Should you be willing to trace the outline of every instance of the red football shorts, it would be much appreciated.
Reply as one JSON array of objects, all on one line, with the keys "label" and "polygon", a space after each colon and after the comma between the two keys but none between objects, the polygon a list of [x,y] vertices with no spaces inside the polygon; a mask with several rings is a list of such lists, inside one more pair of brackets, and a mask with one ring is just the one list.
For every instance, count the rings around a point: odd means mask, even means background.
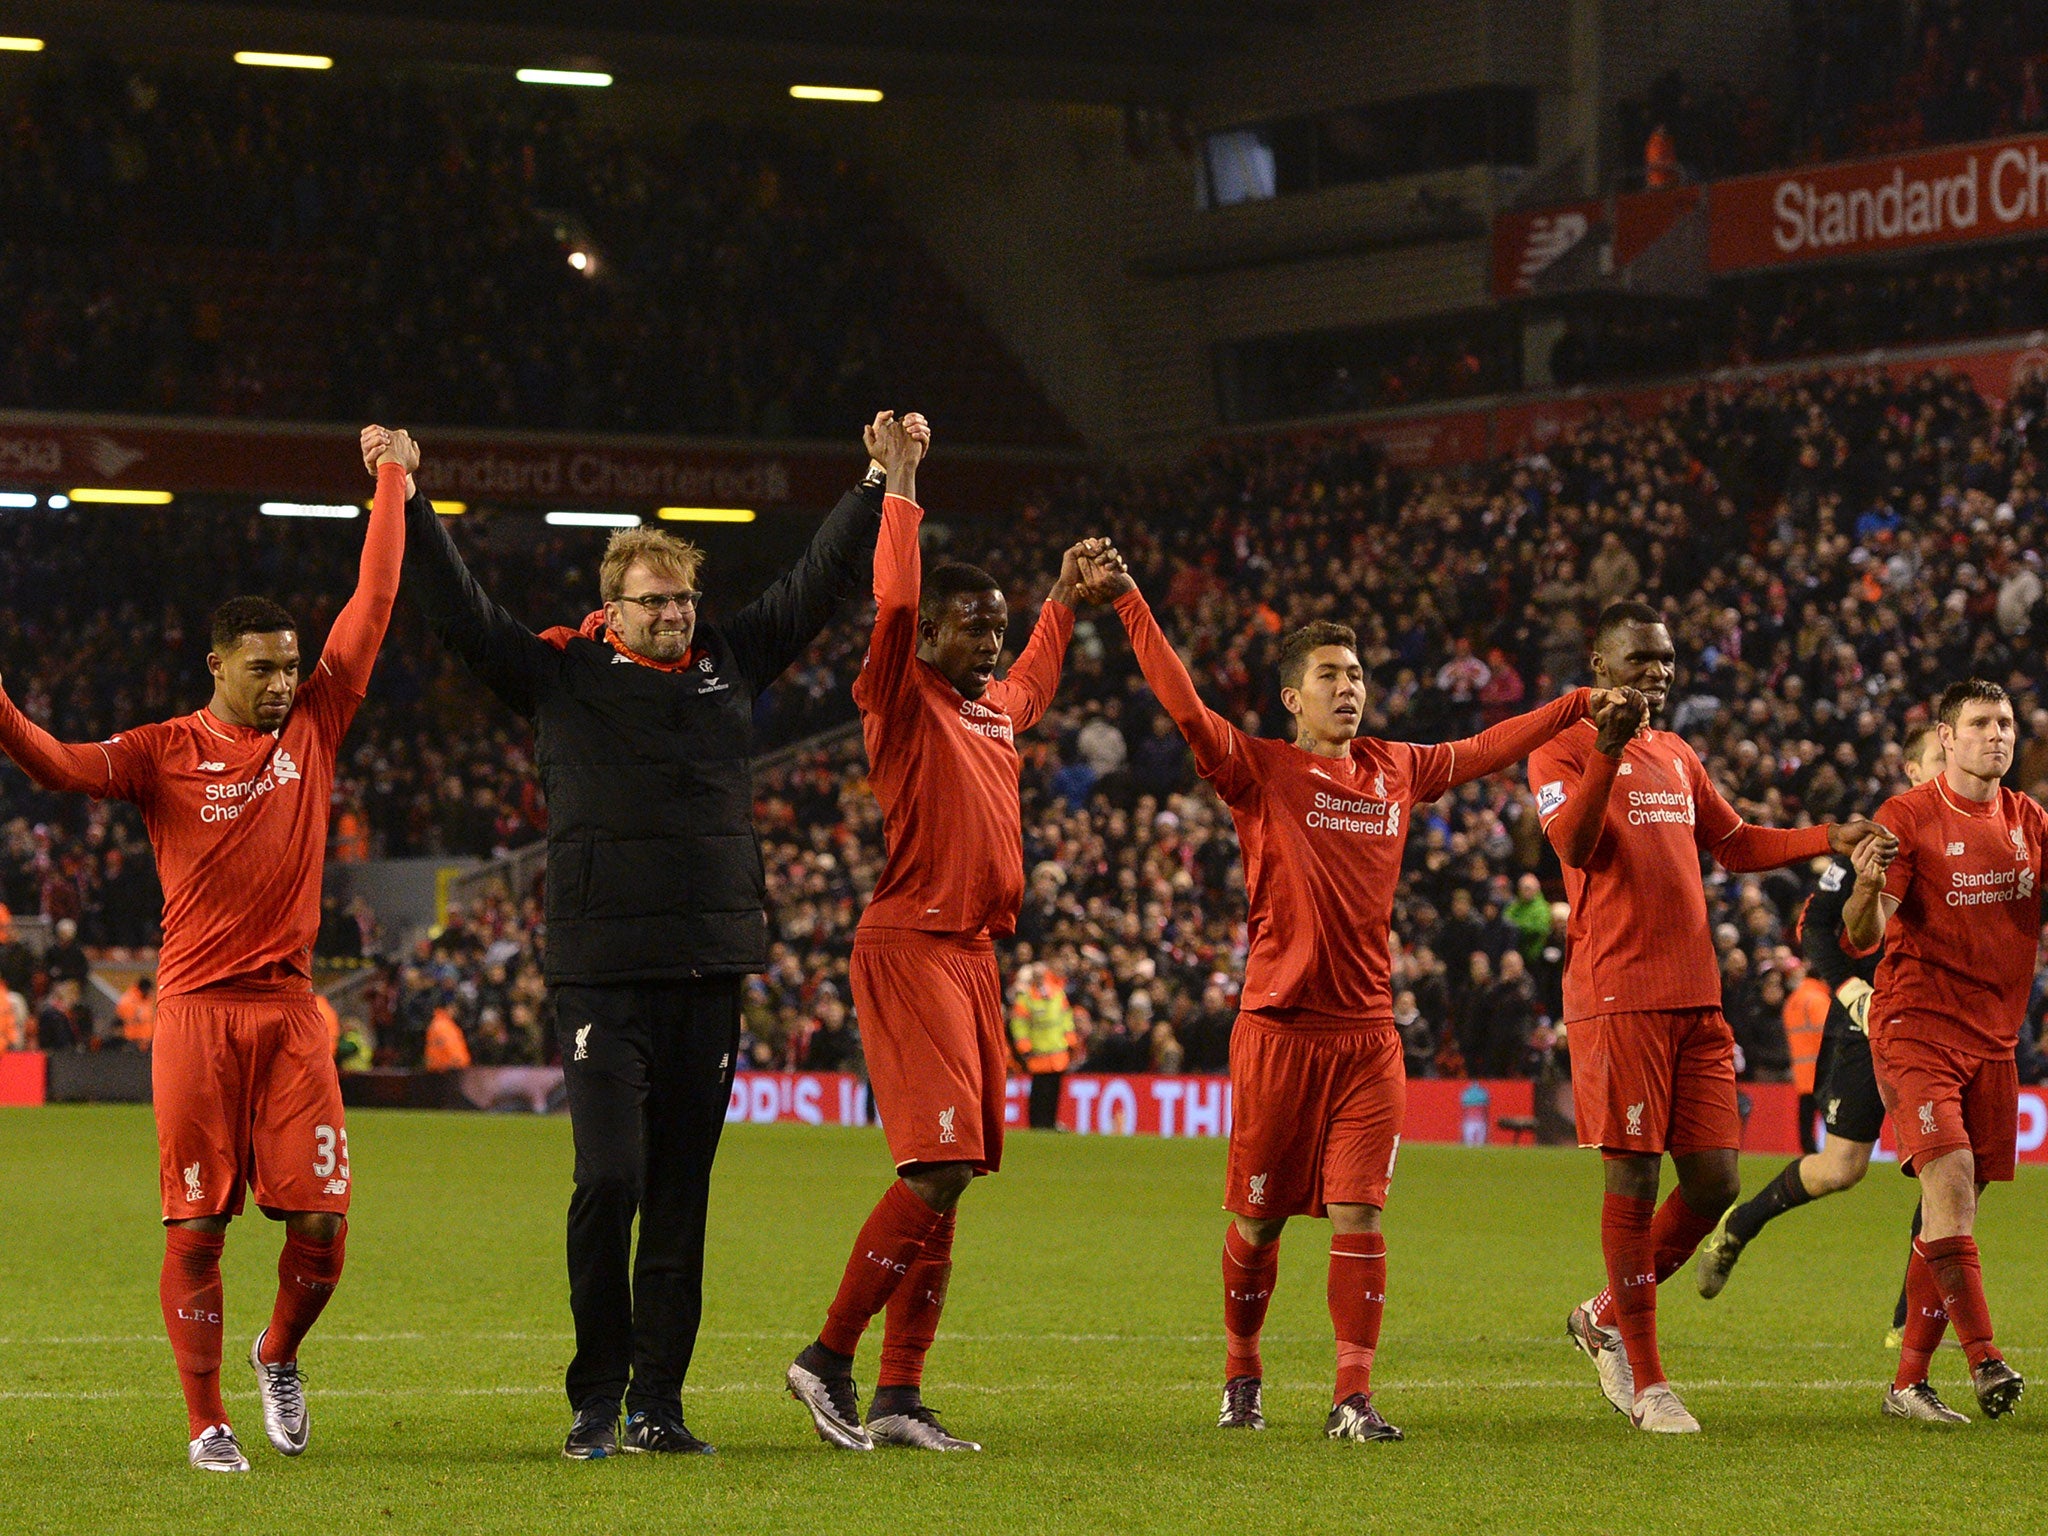
[{"label": "red football shorts", "polygon": [[1271,1025],[1249,1012],[1241,1013],[1231,1035],[1232,1120],[1224,1209],[1251,1219],[1304,1215],[1322,1217],[1331,1204],[1385,1205],[1405,1114],[1406,1082],[1401,1037],[1393,1026],[1328,1030]]},{"label": "red football shorts", "polygon": [[1740,1149],[1742,1130],[1736,1090],[1734,1037],[1720,1008],[1606,1014],[1572,1021],[1567,1028],[1578,1144],[1614,1152],[1681,1155],[1712,1149]]},{"label": "red football shorts", "polygon": [[1001,1161],[1009,1052],[998,967],[991,940],[896,928],[860,928],[856,934],[849,970],[871,1091],[896,1166],[968,1161],[980,1172],[996,1172]]},{"label": "red football shorts", "polygon": [[152,1051],[152,1073],[165,1221],[242,1213],[246,1189],[253,1188],[256,1204],[268,1214],[307,1211],[347,1214],[350,1194],[350,1171],[341,1092],[326,1025],[309,994],[257,997],[197,993],[160,999]]},{"label": "red football shorts", "polygon": [[1922,1039],[1872,1034],[1871,1049],[1879,1087],[1907,1171],[1944,1154],[1968,1147],[1974,1157],[1976,1178],[1981,1181],[2009,1181],[2014,1178],[2017,1158],[2017,1071],[2013,1058],[1987,1058]]}]

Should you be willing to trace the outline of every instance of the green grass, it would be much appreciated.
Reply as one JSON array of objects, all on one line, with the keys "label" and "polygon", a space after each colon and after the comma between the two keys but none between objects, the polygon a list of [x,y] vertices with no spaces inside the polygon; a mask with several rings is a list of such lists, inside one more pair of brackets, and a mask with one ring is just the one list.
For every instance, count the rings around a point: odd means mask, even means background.
[{"label": "green grass", "polygon": [[[738,1126],[727,1134],[714,1201],[707,1321],[685,1406],[691,1426],[722,1446],[717,1459],[570,1464],[558,1457],[569,1327],[561,1251],[570,1155],[563,1120],[361,1112],[350,1123],[357,1192],[346,1280],[305,1353],[316,1429],[308,1455],[288,1463],[265,1446],[240,1352],[268,1314],[278,1231],[258,1217],[237,1223],[228,1247],[228,1401],[257,1466],[249,1478],[203,1477],[184,1468],[184,1420],[158,1315],[155,1150],[146,1109],[0,1110],[0,1530],[139,1532],[570,1531],[1195,1531],[1720,1532],[2037,1529],[2048,1516],[2043,1403],[1945,1436],[1880,1421],[1876,1398],[1892,1364],[1879,1345],[1899,1279],[1912,1186],[1882,1165],[1863,1189],[1785,1218],[1758,1242],[1719,1302],[1701,1303],[1684,1274],[1663,1290],[1665,1361],[1707,1433],[1679,1440],[1635,1435],[1605,1405],[1561,1329],[1566,1311],[1597,1285],[1598,1160],[1573,1152],[1405,1147],[1387,1223],[1392,1272],[1377,1397],[1410,1438],[1402,1445],[1333,1445],[1319,1438],[1332,1356],[1323,1292],[1326,1227],[1301,1221],[1290,1231],[1266,1341],[1268,1433],[1217,1432],[1221,1144],[1019,1136],[1007,1170],[965,1199],[951,1299],[926,1391],[954,1428],[989,1444],[981,1457],[830,1453],[779,1389],[781,1368],[817,1325],[852,1235],[885,1179],[885,1150],[872,1131]],[[1980,1231],[1999,1332],[2021,1369],[2048,1361],[2048,1173],[1992,1190]],[[1943,1350],[1935,1377],[1964,1406],[1960,1355]],[[1757,1188],[1774,1164],[1750,1161],[1744,1179]]]}]

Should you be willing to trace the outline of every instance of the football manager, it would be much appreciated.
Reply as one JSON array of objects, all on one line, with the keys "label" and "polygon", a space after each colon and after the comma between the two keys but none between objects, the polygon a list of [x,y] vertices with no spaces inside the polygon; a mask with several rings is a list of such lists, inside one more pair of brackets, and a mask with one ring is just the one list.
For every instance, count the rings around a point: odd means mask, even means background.
[{"label": "football manager", "polygon": [[[869,578],[884,492],[879,464],[869,474],[823,521],[801,559],[754,601],[716,624],[702,617],[701,550],[661,530],[634,528],[613,536],[600,567],[601,608],[575,626],[532,632],[480,589],[426,496],[409,483],[404,586],[439,637],[487,687],[535,727],[537,771],[549,807],[544,958],[571,1113],[575,1161],[566,1249],[577,1346],[565,1378],[573,1419],[563,1454],[592,1460],[623,1451],[705,1453],[714,1449],[685,1427],[680,1394],[700,1323],[709,1179],[726,1112],[737,1052],[742,977],[766,966],[768,936],[763,866],[752,822],[753,704]],[[377,426],[363,432],[365,462],[374,463],[387,434]],[[925,419],[911,414],[903,424],[928,441]]]}]

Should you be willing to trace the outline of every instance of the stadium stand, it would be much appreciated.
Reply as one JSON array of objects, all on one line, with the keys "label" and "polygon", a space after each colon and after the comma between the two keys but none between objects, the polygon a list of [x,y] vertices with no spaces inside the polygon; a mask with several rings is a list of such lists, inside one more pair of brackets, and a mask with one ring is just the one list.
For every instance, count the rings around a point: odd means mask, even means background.
[{"label": "stadium stand", "polygon": [[[370,415],[425,423],[783,438],[839,435],[871,399],[907,392],[961,401],[954,440],[1069,445],[1075,437],[855,165],[786,133],[701,119],[668,136],[608,126],[574,101],[475,82],[272,79],[106,59],[40,65],[1,106],[0,197],[12,215],[0,251],[0,313],[19,317],[0,356],[0,406],[328,420]],[[205,238],[194,240],[192,211],[205,210]]]},{"label": "stadium stand", "polygon": [[[1700,390],[1651,419],[1595,418],[1542,449],[1451,472],[1414,475],[1390,468],[1351,430],[1225,442],[1173,467],[1118,471],[1055,485],[998,523],[949,518],[950,549],[980,557],[1017,597],[1016,644],[1061,546],[1090,530],[1114,534],[1215,706],[1259,731],[1282,729],[1272,663],[1280,632],[1313,616],[1355,621],[1376,686],[1371,732],[1444,740],[1580,681],[1588,619],[1606,601],[1640,592],[1668,612],[1685,661],[1672,718],[1746,817],[1782,825],[1869,808],[1899,783],[1897,738],[1942,680],[1975,671],[2014,689],[2026,738],[2017,782],[2048,795],[2048,684],[2039,553],[2048,504],[2036,482],[2048,389],[2032,383],[1995,408],[1963,380],[1934,370],[1901,382],[1838,374]],[[1025,745],[1027,900],[1013,960],[1048,960],[1075,1002],[1090,1061],[1105,1069],[1222,1068],[1242,958],[1242,879],[1227,815],[1194,779],[1178,736],[1150,704],[1115,624],[1084,613],[1059,705]],[[1533,1073],[1548,1056],[1563,948],[1547,904],[1559,887],[1525,787],[1510,775],[1463,791],[1416,825],[1394,925],[1412,1068],[1418,1072]],[[541,816],[516,722],[486,712],[477,691],[402,614],[345,757],[343,795],[378,852],[488,853],[533,839]],[[757,807],[781,947],[749,997],[747,1050],[758,1064],[811,1065],[848,1056],[846,953],[882,848],[858,742],[841,733],[762,774]],[[79,738],[176,699],[198,615],[146,607],[121,585],[106,523],[73,515],[74,540],[18,539],[7,580],[67,594],[44,625],[0,635],[27,689],[26,707]],[[440,937],[394,961],[369,1003],[380,1061],[416,1061],[426,1024],[445,1007],[485,1055],[512,1061],[547,1051],[531,891],[460,913]],[[1798,978],[1789,936],[1797,878],[1714,878],[1709,888],[1728,1001],[1751,1076],[1778,1076],[1788,1059],[1778,1009]],[[138,831],[120,810],[92,809],[82,822],[36,811],[5,828],[7,898],[17,911],[75,911],[99,942],[114,942],[109,893],[137,864]],[[310,589],[339,556],[285,534],[258,545],[243,522],[186,520],[142,547],[170,562],[275,561]],[[769,726],[842,702],[864,648],[869,614],[856,612],[826,635],[769,700]],[[573,561],[508,564],[476,550],[487,584],[539,621],[593,579]],[[94,679],[121,679],[126,692],[96,697]]]}]

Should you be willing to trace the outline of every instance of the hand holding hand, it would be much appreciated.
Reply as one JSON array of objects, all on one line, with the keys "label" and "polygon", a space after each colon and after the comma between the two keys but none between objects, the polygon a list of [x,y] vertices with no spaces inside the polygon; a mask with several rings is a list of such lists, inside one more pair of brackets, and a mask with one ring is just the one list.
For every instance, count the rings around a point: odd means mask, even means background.
[{"label": "hand holding hand", "polygon": [[419,465],[421,456],[419,448],[408,432],[401,429],[389,433],[376,461],[379,466],[386,464],[397,464],[405,470],[409,480]]},{"label": "hand holding hand", "polygon": [[1107,538],[1089,541],[1099,546],[1093,553],[1084,553],[1080,558],[1080,596],[1086,602],[1108,605],[1125,593],[1136,589],[1135,580],[1129,575],[1125,559]]},{"label": "hand holding hand", "polygon": [[1865,818],[1858,818],[1845,823],[1831,824],[1828,829],[1828,837],[1831,850],[1838,855],[1850,857],[1854,864],[1857,849],[1868,841],[1879,840],[1887,847],[1884,856],[1887,863],[1897,854],[1898,842],[1894,834],[1875,821]]},{"label": "hand holding hand", "polygon": [[1899,850],[1896,838],[1887,833],[1883,836],[1867,836],[1850,851],[1849,857],[1859,885],[1882,887],[1889,866]]},{"label": "hand holding hand", "polygon": [[[412,476],[419,463],[419,451],[407,434],[373,424],[363,428],[360,437],[360,445],[366,470],[374,480],[379,465],[384,462],[395,462],[403,464],[407,473],[406,494],[409,500],[417,490]],[[386,457],[391,453],[395,438],[403,438],[409,449],[409,458],[401,456]]]}]

